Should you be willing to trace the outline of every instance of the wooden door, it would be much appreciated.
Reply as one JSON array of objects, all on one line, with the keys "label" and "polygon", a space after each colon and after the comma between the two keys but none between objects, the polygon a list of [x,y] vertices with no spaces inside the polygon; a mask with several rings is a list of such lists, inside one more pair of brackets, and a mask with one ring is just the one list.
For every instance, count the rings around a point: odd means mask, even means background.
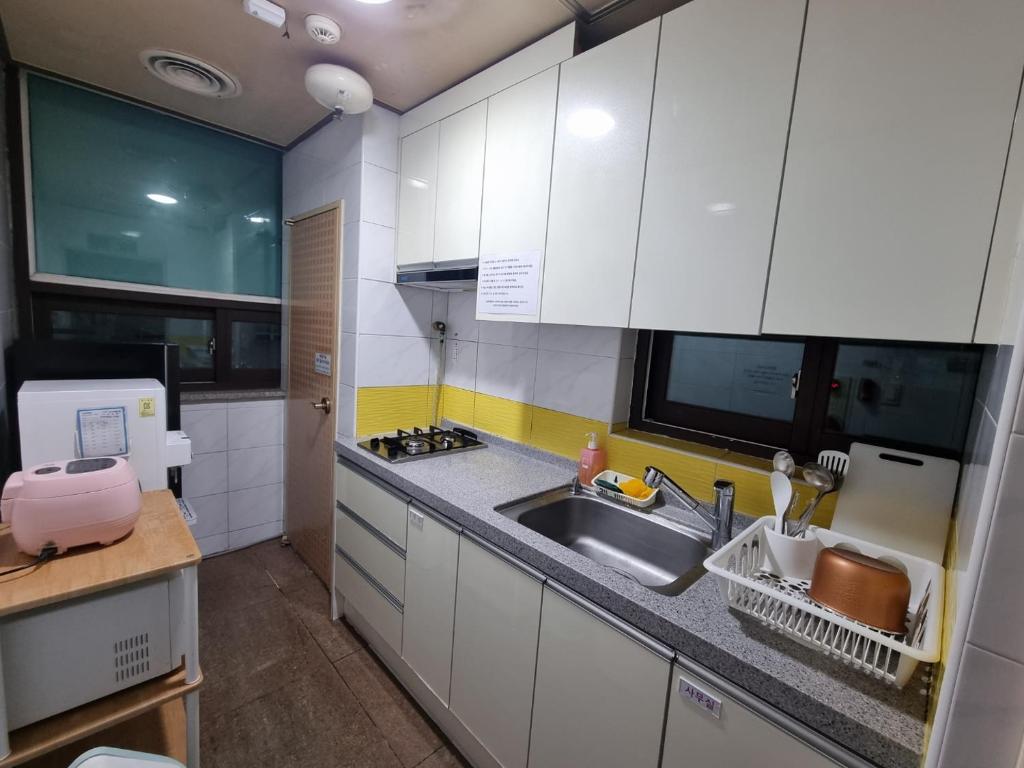
[{"label": "wooden door", "polygon": [[336,372],[338,340],[339,279],[341,271],[341,213],[338,207],[332,207],[297,220],[291,230],[287,429],[285,452],[286,470],[286,495],[285,528],[295,550],[326,585],[330,583],[333,498]]}]

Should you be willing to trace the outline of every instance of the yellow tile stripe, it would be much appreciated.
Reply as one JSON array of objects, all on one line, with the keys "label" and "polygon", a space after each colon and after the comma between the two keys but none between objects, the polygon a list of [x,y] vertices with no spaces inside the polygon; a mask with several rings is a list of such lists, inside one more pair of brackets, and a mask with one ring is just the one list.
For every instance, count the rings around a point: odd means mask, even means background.
[{"label": "yellow tile stripe", "polygon": [[[770,515],[774,512],[768,480],[770,462],[702,444],[629,430],[610,432],[607,423],[446,385],[442,394],[443,417],[460,424],[573,459],[577,458],[585,443],[585,433],[596,432],[607,451],[609,468],[639,477],[648,465],[656,465],[698,498],[706,501],[713,499],[713,484],[716,479],[728,479],[736,484],[737,510],[755,516]],[[357,434],[365,435],[425,424],[431,420],[433,388],[428,386],[359,388],[357,396]],[[837,494],[831,494],[821,503],[812,520],[814,524],[827,527],[831,524]],[[800,494],[801,504],[813,498],[814,490],[802,482],[794,482],[795,491]]]}]

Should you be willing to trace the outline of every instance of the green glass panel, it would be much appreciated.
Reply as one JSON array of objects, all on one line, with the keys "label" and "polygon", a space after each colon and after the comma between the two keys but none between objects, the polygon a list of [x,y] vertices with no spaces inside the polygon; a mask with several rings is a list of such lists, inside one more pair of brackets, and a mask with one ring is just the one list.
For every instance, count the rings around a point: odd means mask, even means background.
[{"label": "green glass panel", "polygon": [[281,155],[277,150],[126,102],[36,75],[28,78],[36,268],[37,272],[224,293],[279,297],[281,290]]}]

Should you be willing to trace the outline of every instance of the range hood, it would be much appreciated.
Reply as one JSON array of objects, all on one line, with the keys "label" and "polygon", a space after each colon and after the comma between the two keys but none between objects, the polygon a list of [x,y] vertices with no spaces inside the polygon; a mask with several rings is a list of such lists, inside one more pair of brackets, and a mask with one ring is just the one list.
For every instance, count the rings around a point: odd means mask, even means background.
[{"label": "range hood", "polygon": [[411,270],[398,272],[396,282],[400,285],[407,285],[441,291],[460,291],[475,290],[477,285],[478,267],[474,265],[459,267],[435,267],[418,270]]}]

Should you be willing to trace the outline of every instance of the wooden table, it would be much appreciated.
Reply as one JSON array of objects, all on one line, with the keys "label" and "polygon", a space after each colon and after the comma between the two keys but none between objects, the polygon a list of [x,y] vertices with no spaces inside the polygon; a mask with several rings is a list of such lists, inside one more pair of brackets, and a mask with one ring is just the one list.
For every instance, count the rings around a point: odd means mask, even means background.
[{"label": "wooden table", "polygon": [[[132,533],[111,545],[76,548],[37,567],[0,577],[0,621],[14,614],[134,583],[162,577],[179,571],[185,580],[185,616],[189,624],[183,666],[173,672],[7,733],[5,712],[0,705],[0,756],[0,768],[22,764],[30,760],[44,762],[48,752],[55,758],[70,744],[148,714],[147,722],[165,730],[180,722],[183,699],[188,768],[199,768],[198,739],[198,689],[202,681],[198,658],[198,613],[196,568],[202,557],[170,490],[144,492],[142,513]],[[17,551],[8,525],[0,528],[0,571],[30,562],[34,559]]]}]

